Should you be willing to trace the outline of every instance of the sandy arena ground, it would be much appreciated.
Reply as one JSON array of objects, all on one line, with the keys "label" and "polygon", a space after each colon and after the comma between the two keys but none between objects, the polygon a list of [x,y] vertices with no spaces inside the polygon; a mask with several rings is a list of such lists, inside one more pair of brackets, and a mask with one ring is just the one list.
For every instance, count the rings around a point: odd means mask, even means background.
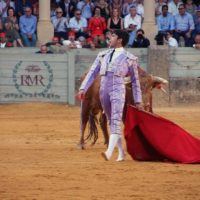
[{"label": "sandy arena ground", "polygon": [[[116,163],[115,159],[118,153],[116,151],[112,161],[105,162],[99,154],[107,148],[103,145],[103,139],[101,134],[96,146],[90,146],[90,143],[87,144],[87,150],[83,151],[77,148],[77,144],[79,139],[79,107],[71,107],[64,105],[36,103],[29,104],[1,105],[0,108],[0,200],[200,200],[200,165],[191,165],[175,164],[155,162],[141,162],[133,161],[128,154],[125,162]],[[188,107],[184,108],[160,108],[154,109],[157,113],[177,123],[192,134],[200,137],[200,107]]]}]

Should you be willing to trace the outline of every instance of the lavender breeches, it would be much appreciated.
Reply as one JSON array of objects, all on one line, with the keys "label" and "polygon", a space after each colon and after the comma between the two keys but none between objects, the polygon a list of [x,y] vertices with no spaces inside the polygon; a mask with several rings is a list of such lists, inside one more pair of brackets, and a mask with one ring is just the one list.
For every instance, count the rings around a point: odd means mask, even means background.
[{"label": "lavender breeches", "polygon": [[109,122],[111,134],[121,134],[121,124],[123,111],[125,99],[125,86],[123,82],[123,77],[115,76],[114,76],[112,72],[107,72],[105,76],[102,76],[101,80],[100,93],[100,100],[104,111]]}]

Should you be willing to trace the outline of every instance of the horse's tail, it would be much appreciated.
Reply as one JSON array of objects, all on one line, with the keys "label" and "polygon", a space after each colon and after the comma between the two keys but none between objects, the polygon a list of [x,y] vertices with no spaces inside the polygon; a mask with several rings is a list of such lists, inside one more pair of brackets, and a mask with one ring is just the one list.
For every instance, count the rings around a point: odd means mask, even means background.
[{"label": "horse's tail", "polygon": [[98,138],[98,131],[97,126],[98,120],[96,116],[96,115],[91,112],[90,111],[89,117],[88,124],[89,122],[88,126],[89,124],[89,131],[88,135],[85,140],[91,140],[93,139],[92,145],[94,145],[96,142]]}]

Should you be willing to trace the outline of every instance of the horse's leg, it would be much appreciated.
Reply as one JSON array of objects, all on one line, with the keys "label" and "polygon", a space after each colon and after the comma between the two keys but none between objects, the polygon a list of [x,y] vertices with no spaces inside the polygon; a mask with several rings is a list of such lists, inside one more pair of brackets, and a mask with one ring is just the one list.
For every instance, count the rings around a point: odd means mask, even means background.
[{"label": "horse's leg", "polygon": [[85,100],[81,102],[81,109],[80,124],[80,139],[79,146],[81,149],[85,149],[84,144],[84,135],[87,123],[89,119],[90,108],[90,104],[88,100]]},{"label": "horse's leg", "polygon": [[108,145],[109,141],[109,136],[107,126],[107,119],[105,114],[103,113],[100,114],[100,120],[99,118],[100,124],[100,126],[102,130],[104,138],[104,144]]}]

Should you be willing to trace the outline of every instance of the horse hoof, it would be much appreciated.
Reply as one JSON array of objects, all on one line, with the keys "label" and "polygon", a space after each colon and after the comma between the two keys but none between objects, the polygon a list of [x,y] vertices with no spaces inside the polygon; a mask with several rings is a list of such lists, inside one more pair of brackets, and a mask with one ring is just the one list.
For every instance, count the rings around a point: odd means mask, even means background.
[{"label": "horse hoof", "polygon": [[83,144],[78,144],[78,148],[82,150],[85,150],[85,148]]}]

